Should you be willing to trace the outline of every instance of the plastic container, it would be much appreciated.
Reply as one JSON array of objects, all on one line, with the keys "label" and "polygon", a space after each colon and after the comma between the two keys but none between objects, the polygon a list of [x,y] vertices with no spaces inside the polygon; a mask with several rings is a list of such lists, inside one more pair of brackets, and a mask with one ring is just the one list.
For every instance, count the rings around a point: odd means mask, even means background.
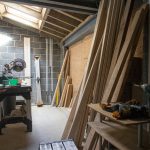
[{"label": "plastic container", "polygon": [[16,86],[18,83],[18,79],[9,79],[9,85],[12,86]]}]

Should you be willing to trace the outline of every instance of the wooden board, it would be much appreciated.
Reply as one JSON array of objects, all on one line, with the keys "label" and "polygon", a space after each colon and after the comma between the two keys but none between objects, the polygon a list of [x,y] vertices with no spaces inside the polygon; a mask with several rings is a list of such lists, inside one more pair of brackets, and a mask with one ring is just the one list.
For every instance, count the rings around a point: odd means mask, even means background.
[{"label": "wooden board", "polygon": [[[85,119],[83,118],[84,116],[84,114],[86,110],[86,104],[88,103],[88,99],[92,89],[93,89],[93,86],[95,82],[96,73],[99,60],[100,54],[100,50],[99,48],[96,54],[95,59],[94,59],[92,67],[88,76],[87,80],[85,84],[85,87],[82,95],[80,96],[79,94],[79,107],[76,113],[71,127],[70,132],[68,136],[68,138],[74,138],[74,139],[75,143],[78,141],[75,141],[79,139],[75,139],[76,138],[75,134],[77,133],[76,130],[78,127],[79,129],[79,124],[82,123],[78,121],[80,120],[84,121],[81,119]],[[80,134],[79,132],[78,134]]]},{"label": "wooden board", "polygon": [[57,93],[58,90],[60,85],[61,79],[61,78],[63,74],[64,69],[67,62],[68,55],[69,55],[68,51],[66,51],[65,57],[62,65],[59,77],[57,83],[55,91],[53,96],[52,103],[50,103],[54,106],[55,105],[55,101]]},{"label": "wooden board", "polygon": [[83,77],[84,71],[87,64],[87,63],[89,52],[90,49],[93,36],[93,34],[86,36],[85,38],[76,43],[69,47],[71,48],[69,48],[70,54],[70,75],[72,78],[72,83],[74,88],[73,95],[73,96],[76,95],[77,92],[81,83],[81,81]]},{"label": "wooden board", "polygon": [[120,54],[118,58],[118,60],[112,74],[109,82],[103,96],[102,101],[103,103],[111,101],[111,97],[114,91],[114,87],[116,86],[118,79],[123,68],[123,66],[130,51],[132,47],[132,43],[133,44],[138,33],[139,28],[140,30],[140,25],[145,12],[144,13],[144,9],[140,9],[135,15],[131,25],[129,28],[126,38],[126,40]]},{"label": "wooden board", "polygon": [[110,143],[120,150],[149,150],[150,148],[150,144],[148,140],[149,140],[149,135],[145,132],[144,131],[143,142],[143,148],[139,148],[137,145],[137,128],[131,128],[124,126],[122,126],[118,124],[112,122],[104,121],[103,123],[97,122],[89,122],[88,125],[89,125],[99,134]]},{"label": "wooden board", "polygon": [[105,111],[101,108],[100,104],[89,104],[88,106],[94,110],[98,112],[104,116],[107,117],[116,122],[123,125],[135,125],[139,124],[146,123],[150,122],[150,119],[133,119],[135,120],[128,119],[122,120],[118,120],[112,116],[112,113]]},{"label": "wooden board", "polygon": [[114,46],[114,51],[112,59],[110,68],[107,81],[107,84],[110,78],[112,73],[117,61],[118,57],[120,53],[120,51],[122,47],[125,37],[127,31],[127,27],[128,27],[131,14],[133,5],[133,0],[127,0],[123,15],[121,21],[118,35],[116,41],[115,48]]},{"label": "wooden board", "polygon": [[63,90],[59,104],[59,105],[61,108],[64,104],[67,91],[68,84],[71,84],[72,82],[72,80],[70,76],[67,76],[67,77]]},{"label": "wooden board", "polygon": [[73,85],[72,84],[68,84],[66,95],[65,100],[64,107],[69,107],[69,105],[71,101],[73,90]]}]

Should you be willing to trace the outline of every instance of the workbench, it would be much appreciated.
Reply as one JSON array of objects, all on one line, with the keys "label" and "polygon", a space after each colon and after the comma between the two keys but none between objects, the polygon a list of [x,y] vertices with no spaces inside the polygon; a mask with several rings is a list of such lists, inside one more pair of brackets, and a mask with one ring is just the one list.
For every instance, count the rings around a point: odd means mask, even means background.
[{"label": "workbench", "polygon": [[[22,122],[27,125],[27,131],[31,132],[32,130],[32,124],[31,107],[31,90],[32,92],[31,86],[11,86],[13,87],[8,87],[0,88],[0,134],[2,134],[2,128],[5,127],[6,124],[9,124]],[[26,102],[26,116],[19,117],[5,116],[4,111],[3,103],[7,97],[9,97],[10,96],[21,96],[25,98]]]}]

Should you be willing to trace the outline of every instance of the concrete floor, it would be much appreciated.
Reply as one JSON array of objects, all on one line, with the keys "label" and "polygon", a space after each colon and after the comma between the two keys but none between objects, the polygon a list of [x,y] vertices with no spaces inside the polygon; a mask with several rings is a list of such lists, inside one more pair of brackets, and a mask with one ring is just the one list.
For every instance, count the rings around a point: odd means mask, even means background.
[{"label": "concrete floor", "polygon": [[31,132],[26,132],[26,127],[23,123],[7,125],[3,130],[4,135],[0,135],[0,150],[38,150],[39,143],[42,142],[51,142],[56,140],[60,140],[68,117],[69,113],[68,109],[62,108],[58,108],[49,106],[45,106],[41,107],[32,106],[32,115],[33,127],[33,131]]}]

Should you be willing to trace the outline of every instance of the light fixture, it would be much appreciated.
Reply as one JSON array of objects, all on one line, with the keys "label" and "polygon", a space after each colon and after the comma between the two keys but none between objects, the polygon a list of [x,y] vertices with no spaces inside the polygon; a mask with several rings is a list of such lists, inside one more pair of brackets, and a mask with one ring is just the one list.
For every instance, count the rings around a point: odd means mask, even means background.
[{"label": "light fixture", "polygon": [[12,38],[6,35],[0,33],[0,46],[6,45],[8,42],[12,40]]}]

